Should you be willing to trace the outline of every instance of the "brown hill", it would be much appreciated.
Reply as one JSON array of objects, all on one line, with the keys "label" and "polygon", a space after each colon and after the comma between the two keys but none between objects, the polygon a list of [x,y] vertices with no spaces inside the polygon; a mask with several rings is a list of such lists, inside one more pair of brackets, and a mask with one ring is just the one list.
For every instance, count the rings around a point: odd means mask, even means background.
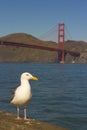
[{"label": "brown hill", "polygon": [[15,34],[11,34],[1,37],[0,39],[4,41],[7,41],[20,43],[31,44],[43,46],[56,47],[57,47],[57,44],[55,42],[49,41],[43,41],[29,34],[23,33],[13,33]]},{"label": "brown hill", "polygon": [[[1,45],[0,46],[0,62],[32,62],[47,63],[51,63],[58,62],[58,52],[53,51],[43,50],[31,48],[16,47],[15,45],[15,47],[9,46],[4,46],[3,44]],[[5,41],[11,42],[22,43],[36,45],[42,46],[49,47],[57,48],[58,47],[57,43],[50,41],[43,41],[31,35],[23,33],[13,33],[15,34],[10,34],[6,36],[0,37],[0,39],[2,42]],[[68,50],[78,51],[82,53],[81,54],[80,57],[75,57],[67,53],[65,56],[65,63],[72,63],[73,59],[75,62],[76,63],[87,63],[87,43],[82,41],[74,41],[69,40],[65,42],[65,46],[64,48]]]},{"label": "brown hill", "polygon": [[66,40],[65,47],[65,48],[69,50],[73,50],[81,52],[85,51],[87,48],[87,42],[81,41],[68,40],[67,42]]},{"label": "brown hill", "polygon": [[[42,50],[38,49],[30,48],[17,47],[7,46],[1,45],[0,48],[0,62],[37,62],[41,63],[52,62],[57,62],[58,55],[57,52],[51,52],[46,50]],[[38,38],[34,37],[31,35],[30,35],[23,33],[16,33],[14,34],[10,34],[6,36],[0,38],[0,39],[2,42],[5,41],[14,42],[21,43],[30,44],[49,47],[55,47],[56,49],[57,45],[55,42],[49,41],[48,42],[46,41],[39,40]]]},{"label": "brown hill", "polygon": [[68,50],[77,51],[75,52],[80,52],[80,56],[78,57],[74,57],[68,54],[66,55],[65,60],[66,63],[70,63],[74,62],[75,63],[87,63],[87,42],[81,41],[67,41],[65,45],[65,48]]}]

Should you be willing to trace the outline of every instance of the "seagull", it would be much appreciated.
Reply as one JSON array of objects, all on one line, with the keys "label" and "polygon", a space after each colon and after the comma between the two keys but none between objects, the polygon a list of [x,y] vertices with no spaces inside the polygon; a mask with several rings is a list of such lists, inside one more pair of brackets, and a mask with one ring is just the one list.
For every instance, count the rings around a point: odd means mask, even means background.
[{"label": "seagull", "polygon": [[28,104],[32,97],[31,88],[29,81],[30,80],[38,80],[38,78],[34,76],[27,72],[25,72],[21,74],[21,78],[20,79],[21,81],[20,86],[18,86],[14,92],[13,96],[12,97],[11,104],[15,105],[16,107],[17,105],[17,118],[15,119],[20,120],[21,120],[20,115],[20,107],[23,106],[24,108],[24,120],[28,120],[26,113],[26,108]]}]

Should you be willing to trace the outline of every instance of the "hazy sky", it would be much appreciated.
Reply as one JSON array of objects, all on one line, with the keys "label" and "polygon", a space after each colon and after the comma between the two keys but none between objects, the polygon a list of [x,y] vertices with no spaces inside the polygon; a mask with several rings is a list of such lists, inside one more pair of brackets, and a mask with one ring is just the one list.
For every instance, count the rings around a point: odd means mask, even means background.
[{"label": "hazy sky", "polygon": [[87,0],[0,0],[0,36],[3,36],[11,33],[22,32],[26,33],[31,34],[36,37],[38,37],[49,30],[53,27],[59,23],[60,23],[64,22],[66,27],[68,28],[69,33],[74,40],[82,40],[87,41]]}]

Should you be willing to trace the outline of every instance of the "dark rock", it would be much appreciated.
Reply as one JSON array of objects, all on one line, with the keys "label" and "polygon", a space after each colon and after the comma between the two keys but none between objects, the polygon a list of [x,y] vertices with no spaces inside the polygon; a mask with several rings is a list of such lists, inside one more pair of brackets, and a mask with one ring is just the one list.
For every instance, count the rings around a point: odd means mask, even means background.
[{"label": "dark rock", "polygon": [[40,122],[33,119],[29,119],[29,121],[19,120],[21,121],[16,120],[16,116],[10,113],[6,112],[0,111],[0,130],[68,130],[65,128],[60,127],[52,125],[51,125],[47,123]]}]

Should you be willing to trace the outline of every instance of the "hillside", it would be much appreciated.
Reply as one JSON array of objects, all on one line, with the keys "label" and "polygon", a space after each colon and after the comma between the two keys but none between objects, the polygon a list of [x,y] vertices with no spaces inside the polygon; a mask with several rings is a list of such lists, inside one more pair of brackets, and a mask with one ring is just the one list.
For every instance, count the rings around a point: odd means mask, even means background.
[{"label": "hillside", "polygon": [[[58,62],[58,52],[45,50],[30,48],[17,47],[15,46],[16,47],[10,46],[5,46],[2,44],[1,46],[0,44],[0,62],[26,62],[33,63],[31,62],[36,63],[53,63]],[[48,47],[56,48],[58,47],[57,43],[50,41],[43,41],[31,35],[23,33],[14,33],[16,34],[11,34],[1,37],[0,36],[0,41],[1,39],[2,43],[4,42],[2,41],[15,42],[18,44],[18,43],[22,43],[36,45]],[[72,63],[73,59],[75,62],[76,63],[87,63],[87,43],[82,41],[73,41],[69,40],[65,42],[65,49],[70,50],[77,51],[81,52],[81,53],[80,57],[75,57],[67,53],[65,56],[65,63]]]},{"label": "hillside", "polygon": [[87,48],[87,43],[83,41],[79,41],[69,40],[65,43],[65,48],[69,50],[73,50],[80,51],[81,52],[86,50]]},{"label": "hillside", "polygon": [[[57,52],[52,52],[45,50],[36,49],[30,48],[17,47],[7,46],[1,45],[0,48],[0,62],[33,62],[46,63],[50,62],[49,63],[57,62],[57,58],[58,56]],[[55,42],[48,41],[48,42],[37,39],[39,38],[34,37],[31,35],[23,33],[16,33],[14,34],[10,34],[6,36],[0,38],[1,41],[4,42],[2,41],[7,41],[21,43],[36,45],[50,47],[55,47],[56,49],[57,45]]]},{"label": "hillside", "polygon": [[15,34],[10,34],[3,37],[0,37],[1,40],[6,41],[15,42],[19,43],[32,44],[37,45],[44,46],[57,47],[57,44],[55,42],[49,41],[43,41],[29,34],[23,33],[13,33]]},{"label": "hillside", "polygon": [[73,59],[75,62],[76,63],[87,63],[87,42],[81,41],[67,41],[65,44],[65,48],[69,50],[76,51],[81,53],[79,57],[74,57],[68,54],[66,55],[65,59],[65,63],[72,63]]}]

